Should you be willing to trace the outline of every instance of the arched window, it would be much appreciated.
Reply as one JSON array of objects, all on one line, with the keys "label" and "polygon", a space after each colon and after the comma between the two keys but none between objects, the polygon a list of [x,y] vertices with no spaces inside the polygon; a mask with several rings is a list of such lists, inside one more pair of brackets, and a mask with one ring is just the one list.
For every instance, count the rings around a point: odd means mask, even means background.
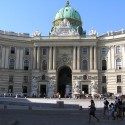
[{"label": "arched window", "polygon": [[81,69],[84,70],[88,70],[88,64],[87,60],[83,60],[82,62]]},{"label": "arched window", "polygon": [[14,59],[10,59],[9,64],[9,69],[14,69],[15,64],[15,60]]},{"label": "arched window", "polygon": [[116,69],[121,69],[122,67],[122,63],[120,58],[119,57],[116,61]]},{"label": "arched window", "polygon": [[106,60],[102,60],[102,70],[107,70],[107,64]]},{"label": "arched window", "polygon": [[28,60],[24,60],[24,70],[28,70],[29,68],[29,61]]},{"label": "arched window", "polygon": [[43,70],[47,70],[47,61],[45,59],[42,63],[42,68]]}]

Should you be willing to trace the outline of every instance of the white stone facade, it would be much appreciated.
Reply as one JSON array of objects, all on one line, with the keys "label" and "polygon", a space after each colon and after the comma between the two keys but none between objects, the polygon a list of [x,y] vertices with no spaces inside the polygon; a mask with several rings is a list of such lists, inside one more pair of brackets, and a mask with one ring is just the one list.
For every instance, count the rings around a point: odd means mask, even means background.
[{"label": "white stone facade", "polygon": [[[71,83],[72,89],[76,80],[77,80],[79,84],[80,91],[86,90],[84,91],[89,94],[91,93],[90,85],[91,87],[91,80],[94,80],[98,85],[98,93],[102,93],[109,92],[116,94],[125,94],[125,34],[124,30],[122,31],[112,32],[112,34],[105,34],[101,36],[97,37],[88,36],[88,37],[48,37],[36,36],[32,37],[24,35],[25,36],[13,35],[8,33],[4,33],[0,32],[0,94],[3,95],[4,93],[16,95],[17,94],[22,94],[30,96],[32,92],[32,78],[35,77],[37,78],[38,89],[37,90],[37,96],[43,96],[43,94],[47,94],[48,90],[48,83],[50,79],[52,79],[55,87],[54,92],[58,92],[59,76],[59,69],[66,66],[71,69]],[[73,94],[73,88],[71,92]]]}]

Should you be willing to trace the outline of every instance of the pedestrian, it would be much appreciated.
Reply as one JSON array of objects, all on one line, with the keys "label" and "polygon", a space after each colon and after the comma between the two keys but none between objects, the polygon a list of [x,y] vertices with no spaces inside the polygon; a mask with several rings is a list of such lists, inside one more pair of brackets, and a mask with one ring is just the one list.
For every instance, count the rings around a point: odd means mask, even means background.
[{"label": "pedestrian", "polygon": [[116,108],[114,104],[112,102],[111,105],[112,109],[111,107],[112,111],[111,109],[111,115],[114,121],[115,119],[115,108]]},{"label": "pedestrian", "polygon": [[95,119],[96,117],[96,119],[99,123],[99,119],[95,116],[97,115],[95,115],[96,109],[95,105],[94,100],[91,100],[91,103],[89,107],[90,107],[89,114],[89,122],[91,122],[91,117],[92,115]]},{"label": "pedestrian", "polygon": [[108,110],[108,121],[111,116],[112,112],[112,105],[110,103]]},{"label": "pedestrian", "polygon": [[104,105],[103,114],[105,117],[106,113],[107,111],[108,113],[108,107],[109,103],[107,99],[105,97],[104,99],[104,103],[103,101]]}]

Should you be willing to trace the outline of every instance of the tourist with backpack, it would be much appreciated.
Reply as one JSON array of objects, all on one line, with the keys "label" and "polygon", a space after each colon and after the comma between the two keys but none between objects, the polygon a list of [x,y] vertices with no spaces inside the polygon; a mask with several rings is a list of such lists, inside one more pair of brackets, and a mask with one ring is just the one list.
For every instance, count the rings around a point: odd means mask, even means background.
[{"label": "tourist with backpack", "polygon": [[95,105],[94,100],[91,100],[91,105],[88,107],[90,107],[89,112],[89,123],[91,121],[91,117],[92,115],[95,119],[96,117],[96,119],[99,123],[99,119],[95,116],[97,115],[95,115],[96,109]]}]

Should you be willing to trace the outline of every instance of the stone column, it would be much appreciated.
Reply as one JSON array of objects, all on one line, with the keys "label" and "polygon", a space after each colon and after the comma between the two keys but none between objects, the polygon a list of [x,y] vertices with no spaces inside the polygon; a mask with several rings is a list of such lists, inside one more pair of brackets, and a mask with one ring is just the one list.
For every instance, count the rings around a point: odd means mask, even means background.
[{"label": "stone column", "polygon": [[122,58],[123,56],[122,61],[123,59],[122,63],[124,63],[122,65],[124,69],[125,67],[125,46],[123,44],[122,46]]},{"label": "stone column", "polygon": [[95,45],[94,48],[94,70],[97,70],[97,54],[96,49],[97,49]]},{"label": "stone column", "polygon": [[74,46],[73,49],[73,70],[76,70],[76,46]]},{"label": "stone column", "polygon": [[109,45],[108,50],[108,63],[107,68],[110,69],[111,69],[111,49],[110,51],[111,47]]},{"label": "stone column", "polygon": [[52,47],[50,47],[49,50],[49,70],[53,69],[52,68]]},{"label": "stone column", "polygon": [[37,47],[37,70],[39,70],[40,66],[40,47]]},{"label": "stone column", "polygon": [[6,51],[5,62],[5,68],[8,68],[9,62],[9,57],[8,59],[9,53],[9,47],[6,47]]},{"label": "stone column", "polygon": [[23,53],[23,48],[21,48],[20,51],[20,69],[23,69],[24,62],[23,57],[24,51]]},{"label": "stone column", "polygon": [[111,68],[114,69],[115,67],[115,63],[113,62],[115,62],[114,58],[114,54],[115,50],[114,52],[114,46],[111,46],[111,65],[112,63]]},{"label": "stone column", "polygon": [[80,70],[80,46],[78,46],[77,49],[77,70]]},{"label": "stone column", "polygon": [[17,48],[16,49],[16,69],[19,69],[19,61],[20,63],[19,59],[20,55],[19,57],[20,51],[19,53],[20,49],[19,47]]},{"label": "stone column", "polygon": [[53,70],[57,69],[56,68],[56,47],[53,47]]},{"label": "stone column", "polygon": [[33,50],[33,69],[36,69],[36,57],[37,59],[36,51],[36,47],[34,47]]},{"label": "stone column", "polygon": [[93,47],[91,45],[90,47],[90,70],[94,69],[93,68],[93,50],[92,52]]},{"label": "stone column", "polygon": [[5,68],[5,46],[2,46],[2,64],[1,68]]}]

